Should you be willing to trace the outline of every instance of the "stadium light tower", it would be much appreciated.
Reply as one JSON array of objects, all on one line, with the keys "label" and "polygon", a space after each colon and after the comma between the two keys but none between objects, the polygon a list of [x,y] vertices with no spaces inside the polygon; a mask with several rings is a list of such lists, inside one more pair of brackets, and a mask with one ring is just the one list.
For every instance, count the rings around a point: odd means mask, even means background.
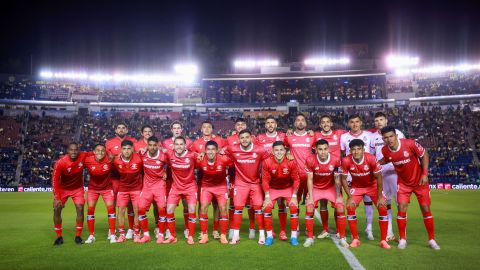
[{"label": "stadium light tower", "polygon": [[279,60],[275,59],[236,59],[233,64],[235,68],[244,69],[255,68],[264,67],[268,67],[279,66]]},{"label": "stadium light tower", "polygon": [[418,65],[420,60],[418,56],[412,56],[394,55],[390,55],[386,57],[386,61],[387,67],[392,68],[402,68],[416,66]]},{"label": "stadium light tower", "polygon": [[342,65],[347,65],[350,63],[350,59],[347,57],[336,58],[320,57],[313,57],[311,58],[307,58],[304,62],[305,65],[312,66],[323,66]]}]

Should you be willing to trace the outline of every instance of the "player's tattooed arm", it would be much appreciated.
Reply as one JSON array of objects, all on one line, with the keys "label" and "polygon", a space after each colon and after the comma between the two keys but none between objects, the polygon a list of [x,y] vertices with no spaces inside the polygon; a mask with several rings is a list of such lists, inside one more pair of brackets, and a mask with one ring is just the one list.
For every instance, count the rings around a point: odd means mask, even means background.
[{"label": "player's tattooed arm", "polygon": [[342,198],[341,197],[341,186],[342,188],[341,179],[341,175],[337,173],[335,173],[334,177],[336,189],[336,199],[337,203],[342,202],[343,202]]},{"label": "player's tattooed arm", "polygon": [[429,166],[429,156],[426,150],[425,149],[424,154],[421,159],[422,173],[419,184],[421,185],[428,184],[429,182],[428,178]]}]

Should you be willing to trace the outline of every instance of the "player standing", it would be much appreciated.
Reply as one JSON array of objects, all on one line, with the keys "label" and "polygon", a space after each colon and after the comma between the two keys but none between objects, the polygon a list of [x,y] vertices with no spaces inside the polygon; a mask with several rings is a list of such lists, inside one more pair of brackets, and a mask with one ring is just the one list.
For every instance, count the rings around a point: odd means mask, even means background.
[{"label": "player standing", "polygon": [[[304,248],[313,245],[314,241],[313,235],[314,223],[313,214],[314,208],[320,200],[325,200],[329,201],[335,206],[338,231],[340,239],[340,244],[344,247],[348,247],[345,237],[345,232],[346,222],[345,211],[341,191],[341,185],[338,172],[340,167],[340,158],[330,153],[329,144],[325,139],[319,139],[315,145],[316,155],[309,157],[306,162],[306,168],[308,176],[307,184],[308,188],[308,193],[306,215],[306,224],[308,237],[304,244]],[[328,228],[326,231],[328,233]]]},{"label": "player standing", "polygon": [[202,233],[202,237],[199,243],[204,244],[208,242],[208,207],[214,198],[216,199],[220,214],[219,222],[220,228],[220,243],[224,244],[228,244],[226,233],[228,225],[227,203],[228,195],[228,190],[226,181],[227,167],[233,166],[233,162],[228,157],[218,154],[218,143],[212,140],[207,142],[205,145],[205,157],[201,160],[196,160],[196,167],[202,172],[201,177],[200,202],[201,206],[200,219],[200,225]]},{"label": "player standing", "polygon": [[[264,221],[267,234],[265,245],[269,246],[273,244],[273,232],[272,209],[277,199],[285,199],[289,207],[290,213],[291,235],[290,243],[294,246],[298,245],[297,235],[298,223],[298,208],[297,193],[300,181],[297,164],[295,161],[286,159],[286,149],[283,141],[275,141],[272,146],[273,155],[262,162],[262,186],[265,193],[265,198],[263,206],[264,212]],[[284,228],[283,233],[285,234]]]},{"label": "player standing", "polygon": [[95,222],[95,208],[100,195],[101,196],[106,206],[108,215],[109,233],[108,232],[110,243],[116,243],[115,230],[116,222],[116,218],[114,194],[110,176],[113,166],[112,160],[106,154],[106,150],[105,146],[101,144],[96,144],[93,150],[93,156],[86,157],[84,163],[85,168],[87,169],[90,177],[89,178],[87,196],[88,209],[87,210],[87,223],[89,232],[89,236],[85,243],[89,244],[95,242],[94,230]]},{"label": "player standing", "polygon": [[[391,241],[395,239],[392,226],[392,209],[391,211],[392,198],[395,197],[396,199],[397,187],[397,175],[395,171],[394,167],[391,163],[387,163],[382,165],[382,173],[383,189],[384,193],[387,198],[388,224],[387,241]],[[383,138],[381,133],[381,129],[388,125],[388,121],[386,115],[382,112],[377,112],[374,117],[375,125],[376,130],[372,135],[370,147],[370,153],[375,155],[378,161],[382,160],[383,156],[382,151],[384,144]],[[399,139],[405,138],[404,134],[400,131],[396,130]]]},{"label": "player standing", "polygon": [[53,203],[54,213],[53,217],[54,221],[54,227],[57,238],[54,243],[54,245],[63,245],[62,226],[62,211],[68,198],[72,198],[76,209],[76,230],[75,243],[80,244],[84,244],[81,235],[83,229],[84,215],[84,205],[85,201],[84,196],[83,175],[84,165],[84,160],[87,155],[85,152],[79,152],[79,148],[77,143],[69,143],[67,150],[67,155],[65,155],[56,161],[52,175],[52,189],[54,197]]},{"label": "player standing", "polygon": [[[346,156],[350,154],[349,143],[355,139],[359,139],[363,141],[365,146],[365,152],[370,153],[370,147],[372,134],[370,132],[362,130],[363,121],[359,114],[354,114],[349,116],[348,120],[349,132],[345,133],[341,135],[340,143],[342,154],[342,156]],[[368,196],[363,197],[364,204],[364,208],[366,219],[366,227],[365,232],[369,240],[374,240],[373,232],[372,228],[373,218],[373,214],[372,199]],[[347,181],[350,182],[352,176],[348,176]]]},{"label": "player standing", "polygon": [[396,132],[395,128],[387,126],[382,129],[381,132],[386,145],[382,149],[383,159],[380,163],[392,163],[398,176],[398,188],[397,190],[398,210],[397,222],[399,230],[400,239],[398,248],[405,249],[407,244],[406,239],[406,230],[407,216],[406,214],[411,194],[414,193],[417,197],[424,220],[424,224],[428,233],[429,240],[428,244],[432,249],[439,250],[440,246],[436,242],[434,238],[434,221],[430,207],[431,200],[428,179],[429,156],[425,149],[421,145],[415,141],[410,139],[399,139],[398,133]]},{"label": "player standing", "polygon": [[140,231],[138,217],[138,206],[140,195],[142,188],[142,177],[143,161],[139,154],[134,153],[134,149],[133,142],[129,140],[124,140],[121,144],[122,153],[114,159],[114,165],[120,176],[117,198],[117,204],[119,216],[118,217],[119,237],[116,243],[121,243],[126,241],[125,231],[124,227],[125,221],[125,213],[127,206],[131,203],[133,207],[134,215],[134,237],[133,235],[134,242],[140,242]]},{"label": "player standing", "polygon": [[[364,196],[368,195],[375,204],[379,213],[380,241],[380,247],[386,249],[390,248],[386,240],[386,236],[388,227],[388,220],[386,204],[386,200],[382,190],[381,167],[374,155],[365,152],[365,146],[363,140],[359,139],[354,139],[349,144],[350,154],[342,159],[342,184],[347,196],[347,200],[346,204],[347,210],[347,218],[353,240],[349,246],[354,248],[361,245],[358,235],[356,212],[356,208]],[[351,174],[351,188],[347,182],[347,176]]]}]

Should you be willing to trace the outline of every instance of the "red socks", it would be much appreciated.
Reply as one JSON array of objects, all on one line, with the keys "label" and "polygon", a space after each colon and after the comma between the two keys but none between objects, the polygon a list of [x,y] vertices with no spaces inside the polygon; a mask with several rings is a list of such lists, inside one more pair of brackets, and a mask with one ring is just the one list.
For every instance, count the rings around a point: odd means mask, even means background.
[{"label": "red socks", "polygon": [[305,222],[307,233],[307,237],[309,238],[313,238],[314,220],[313,221],[314,215],[313,211],[311,211],[307,210],[305,218]]},{"label": "red socks", "polygon": [[290,205],[289,209],[290,211],[290,223],[291,231],[296,231],[298,227],[298,207],[293,205]]},{"label": "red socks", "polygon": [[397,214],[397,224],[399,231],[399,236],[400,240],[403,239],[407,240],[406,239],[406,231],[407,217],[406,212],[400,212],[400,210]]},{"label": "red socks", "polygon": [[249,206],[248,209],[249,224],[249,229],[255,229],[255,212],[253,208],[254,207]]},{"label": "red socks", "polygon": [[121,235],[125,235],[125,230],[124,226],[119,226],[119,234]]},{"label": "red socks", "polygon": [[428,233],[429,240],[435,239],[434,238],[434,220],[431,211],[427,211],[429,212],[423,212],[424,224],[426,229]]},{"label": "red socks", "polygon": [[255,206],[253,207],[254,209],[255,217],[258,227],[259,230],[264,230],[264,219],[263,212],[261,208],[263,207],[261,206]]},{"label": "red socks", "polygon": [[132,207],[130,203],[128,206],[128,217],[129,229],[133,229],[134,223],[134,216],[133,205]]},{"label": "red socks", "polygon": [[220,233],[226,235],[227,230],[228,226],[228,216],[226,215],[222,216],[221,214],[219,221],[220,229]]},{"label": "red socks", "polygon": [[272,231],[273,229],[272,212],[272,207],[270,206],[266,206],[264,210],[264,226],[266,231]]},{"label": "red socks", "polygon": [[352,236],[353,239],[357,239],[359,238],[358,234],[357,225],[357,219],[355,211],[355,208],[347,208],[347,218],[349,226]]},{"label": "red socks", "polygon": [[200,222],[200,229],[203,234],[207,234],[208,232],[208,214],[205,214],[201,213],[200,216],[199,220]]},{"label": "red socks", "polygon": [[54,224],[54,228],[57,238],[62,237],[62,225],[61,223],[59,224]]},{"label": "red socks", "polygon": [[148,217],[146,215],[146,211],[143,209],[139,209],[139,222],[142,229],[144,233],[149,231],[148,222]]},{"label": "red socks", "polygon": [[176,238],[176,223],[174,215],[174,213],[168,214],[168,212],[166,216],[167,220],[167,225],[168,229],[170,232],[172,236]]},{"label": "red socks", "polygon": [[88,230],[90,235],[94,235],[95,215],[94,217],[95,207],[89,206],[87,212],[87,224]]},{"label": "red socks", "polygon": [[108,217],[108,221],[109,225],[110,234],[114,234],[115,233],[116,219],[115,208],[112,204],[112,206],[107,206]]},{"label": "red socks", "polygon": [[341,239],[345,237],[346,223],[346,217],[344,212],[339,212],[335,211],[336,215],[337,232],[339,233]]},{"label": "red socks", "polygon": [[76,225],[76,236],[81,236],[83,228],[83,222],[77,222]]},{"label": "red socks", "polygon": [[[189,236],[193,237],[194,235],[196,224],[196,213],[189,213],[188,216],[188,222]],[[207,217],[207,229],[208,227],[208,215]]]},{"label": "red socks", "polygon": [[320,209],[320,214],[322,222],[323,228],[324,231],[329,232],[328,219],[328,209],[323,209],[325,210]]},{"label": "red socks", "polygon": [[188,220],[189,216],[188,212],[188,208],[185,207],[183,210],[184,224],[184,228],[186,229],[190,228],[188,226]]},{"label": "red socks", "polygon": [[165,233],[167,217],[166,219],[166,209],[163,207],[158,209],[159,215],[159,219],[157,225],[157,226],[159,229],[159,233],[163,235]]},{"label": "red socks", "polygon": [[278,214],[280,226],[280,231],[285,231],[286,229],[286,224],[287,216],[286,207],[283,205],[279,205],[278,208],[279,206]]},{"label": "red socks", "polygon": [[386,240],[387,233],[388,229],[388,217],[387,208],[383,206],[378,208],[379,218],[380,236],[380,240],[382,241]]},{"label": "red socks", "polygon": [[231,229],[239,230],[240,228],[241,223],[243,214],[243,207],[235,207],[234,215],[232,224],[230,225]]}]

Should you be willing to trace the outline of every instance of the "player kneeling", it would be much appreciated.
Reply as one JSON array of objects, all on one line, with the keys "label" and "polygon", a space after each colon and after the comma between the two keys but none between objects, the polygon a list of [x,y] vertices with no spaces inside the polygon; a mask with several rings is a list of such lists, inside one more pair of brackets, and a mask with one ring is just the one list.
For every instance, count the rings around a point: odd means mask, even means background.
[{"label": "player kneeling", "polygon": [[273,151],[273,155],[262,162],[262,186],[265,193],[265,198],[263,206],[264,212],[264,223],[267,235],[265,245],[269,246],[273,244],[273,233],[272,210],[275,202],[279,199],[285,199],[290,211],[291,233],[291,237],[290,241],[292,245],[297,246],[298,244],[297,236],[298,220],[298,208],[297,193],[300,183],[300,178],[298,172],[298,167],[295,161],[286,159],[286,149],[284,143],[281,141],[277,141],[272,144]]},{"label": "player kneeling", "polygon": [[347,247],[349,246],[345,238],[345,232],[346,222],[345,211],[341,191],[341,186],[338,171],[340,167],[340,161],[338,157],[330,153],[329,144],[326,140],[322,139],[316,142],[315,147],[316,155],[309,157],[306,162],[308,197],[307,195],[306,221],[306,225],[308,237],[304,243],[304,247],[310,247],[314,242],[314,209],[320,200],[329,200],[335,207],[337,228],[340,238],[340,245]]},{"label": "player kneeling", "polygon": [[95,242],[94,230],[95,222],[95,212],[96,204],[100,195],[102,197],[107,209],[108,216],[109,232],[110,238],[109,236],[110,243],[116,243],[115,229],[116,221],[116,216],[114,202],[114,193],[110,176],[113,166],[113,161],[106,156],[106,150],[105,146],[101,144],[97,144],[94,148],[93,153],[95,155],[85,158],[85,166],[90,176],[88,185],[87,200],[88,205],[87,216],[87,223],[89,232],[89,236],[85,243],[89,244]]},{"label": "player kneeling", "polygon": [[[342,184],[347,196],[347,218],[353,239],[350,247],[354,248],[360,246],[357,227],[356,208],[365,195],[369,196],[377,207],[379,214],[379,222],[381,239],[380,246],[386,249],[390,248],[386,240],[388,225],[387,203],[382,191],[382,182],[381,167],[374,155],[365,152],[363,140],[357,139],[353,139],[349,144],[351,154],[342,159]],[[352,179],[350,188],[348,185],[347,176],[350,172]]]},{"label": "player kneeling", "polygon": [[228,195],[228,190],[226,180],[227,167],[233,166],[233,162],[228,157],[218,154],[218,144],[214,141],[208,141],[205,146],[205,158],[196,161],[196,167],[202,171],[201,177],[200,202],[201,206],[200,213],[200,226],[202,234],[202,237],[199,243],[204,244],[208,242],[208,208],[214,197],[217,201],[220,213],[219,223],[220,227],[220,242],[223,244],[228,244],[226,233],[228,225],[227,203]]}]

